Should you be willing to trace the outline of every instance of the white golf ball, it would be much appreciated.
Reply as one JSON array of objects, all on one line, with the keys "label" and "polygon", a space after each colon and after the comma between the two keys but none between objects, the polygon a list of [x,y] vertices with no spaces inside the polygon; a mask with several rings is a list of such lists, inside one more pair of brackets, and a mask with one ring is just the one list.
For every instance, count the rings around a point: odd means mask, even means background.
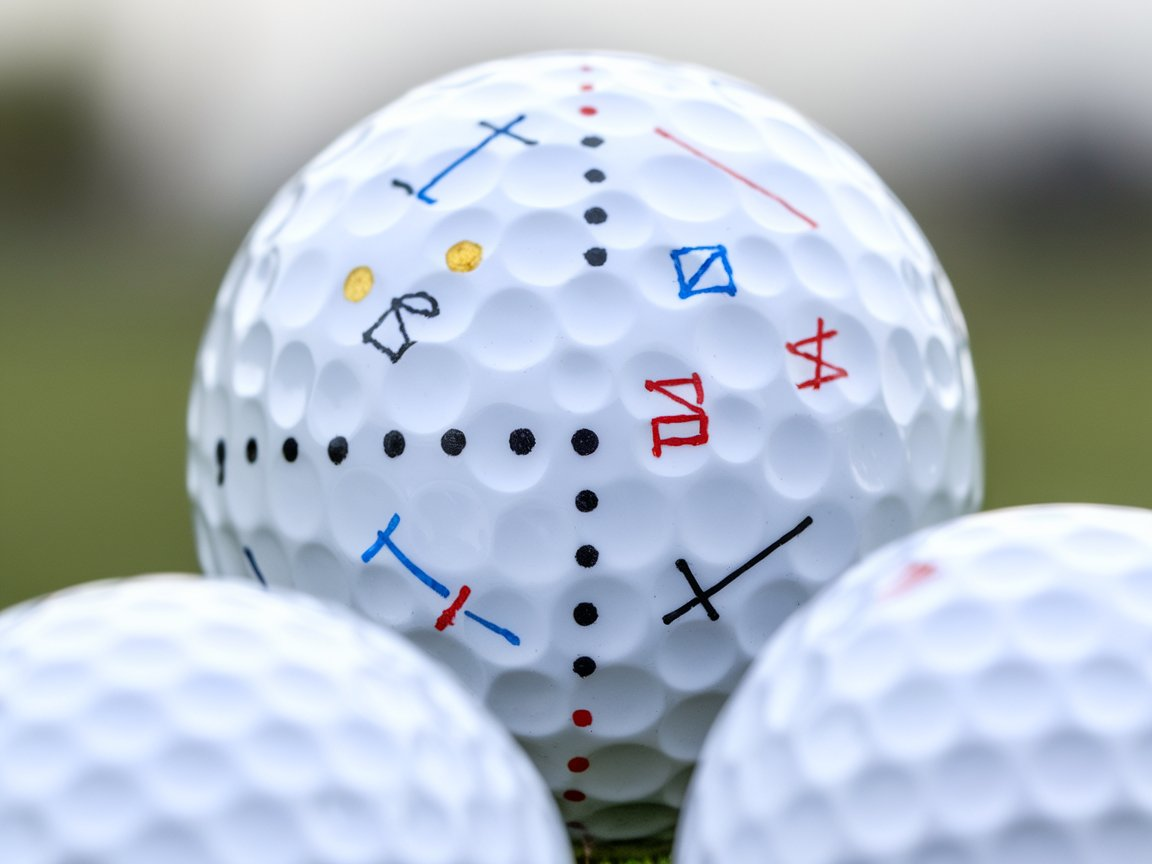
[{"label": "white golf ball", "polygon": [[0,858],[13,864],[380,864],[571,863],[571,848],[552,797],[531,764],[504,729],[464,692],[448,673],[396,635],[299,594],[269,595],[245,584],[167,576],[94,583],[11,608],[0,615]]},{"label": "white golf ball", "polygon": [[226,277],[200,350],[190,404],[188,481],[204,570],[290,584],[337,600],[403,632],[452,667],[522,741],[551,785],[573,830],[601,840],[669,832],[704,733],[752,656],[785,617],[862,553],[906,532],[977,507],[982,485],[977,398],[965,327],[948,280],[915,224],[878,178],[852,152],[772,97],[710,70],[631,56],[561,53],[504,60],[465,70],[415,90],[348,132],[288,183],[255,225]]},{"label": "white golf ball", "polygon": [[784,626],[755,664],[710,733],[693,782],[675,844],[675,864],[1127,864],[1149,859],[1152,841],[1152,511],[1088,505],[1048,505],[986,513],[922,532],[869,557]]}]

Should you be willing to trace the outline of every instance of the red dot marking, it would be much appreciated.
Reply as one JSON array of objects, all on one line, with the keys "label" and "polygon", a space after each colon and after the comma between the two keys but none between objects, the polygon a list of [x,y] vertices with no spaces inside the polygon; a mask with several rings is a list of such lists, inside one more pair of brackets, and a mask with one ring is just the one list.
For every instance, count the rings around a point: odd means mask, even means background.
[{"label": "red dot marking", "polygon": [[578,727],[589,727],[592,723],[592,713],[585,709],[578,709],[572,713],[572,719],[574,724]]},{"label": "red dot marking", "polygon": [[570,789],[563,792],[563,797],[566,801],[573,802],[581,802],[585,800],[587,796],[579,790]]},{"label": "red dot marking", "polygon": [[585,116],[592,116],[598,113],[596,108],[592,106],[582,106],[580,109],[580,113]]},{"label": "red dot marking", "polygon": [[581,773],[585,771],[590,767],[590,763],[588,759],[584,757],[574,757],[567,762],[567,765],[569,770],[574,773]]},{"label": "red dot marking", "polygon": [[934,576],[937,572],[936,567],[929,563],[915,562],[908,565],[904,570],[899,580],[883,594],[883,599],[891,598],[909,591]]},{"label": "red dot marking", "polygon": [[580,88],[582,92],[588,92],[594,89],[592,84],[582,84]]}]

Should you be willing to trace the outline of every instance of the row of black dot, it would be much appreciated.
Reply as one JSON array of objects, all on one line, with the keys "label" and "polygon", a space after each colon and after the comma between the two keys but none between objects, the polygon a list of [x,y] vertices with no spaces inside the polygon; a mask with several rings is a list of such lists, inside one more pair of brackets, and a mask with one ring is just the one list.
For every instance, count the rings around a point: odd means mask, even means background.
[{"label": "row of black dot", "polygon": [[[529,428],[517,428],[509,434],[508,443],[510,450],[517,455],[528,455],[536,447],[536,437]],[[596,432],[582,427],[571,436],[572,449],[579,455],[588,455],[594,452],[600,444]],[[459,456],[465,448],[467,439],[463,431],[453,428],[441,435],[440,446],[444,453],[450,456]],[[383,452],[390,458],[396,458],[403,454],[406,448],[406,441],[402,432],[392,429],[383,436],[382,444]],[[327,446],[328,457],[333,465],[340,465],[349,456],[349,445],[345,436],[336,436],[330,440]],[[215,454],[218,470],[217,483],[223,485],[227,448],[223,438],[217,440]],[[295,437],[287,437],[283,443],[280,451],[287,462],[294,463],[299,456],[299,443]],[[253,464],[258,460],[259,448],[255,438],[248,438],[244,450],[246,460]],[[591,501],[590,509],[595,508],[595,496],[589,491],[590,499],[584,498],[584,505]],[[578,501],[577,507],[584,512],[582,504]]]},{"label": "row of black dot", "polygon": [[[607,250],[602,247],[591,247],[584,252],[584,258],[589,265],[595,267],[603,266],[607,260]],[[604,223],[608,217],[607,213],[602,207],[591,207],[584,212],[584,220],[591,225],[598,225]],[[593,168],[585,172],[583,176],[589,183],[598,184],[605,181],[606,175],[601,169]],[[603,139],[596,136],[585,136],[581,142],[583,146],[594,149],[603,144]]]}]

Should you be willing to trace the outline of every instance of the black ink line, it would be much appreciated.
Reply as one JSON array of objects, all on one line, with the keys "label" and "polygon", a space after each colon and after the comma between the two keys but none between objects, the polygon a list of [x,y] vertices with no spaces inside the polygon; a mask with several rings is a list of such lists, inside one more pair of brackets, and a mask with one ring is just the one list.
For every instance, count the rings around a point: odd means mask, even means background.
[{"label": "black ink line", "polygon": [[[754,567],[779,548],[792,540],[814,523],[812,517],[807,516],[792,529],[705,591],[700,591],[699,585],[686,565],[681,569],[695,595],[691,600],[662,617],[663,622],[668,625],[698,605],[703,605],[712,620],[717,620],[718,614],[713,617],[714,609],[708,601],[713,596],[725,588],[750,569]],[[682,561],[677,561],[678,568]]]}]

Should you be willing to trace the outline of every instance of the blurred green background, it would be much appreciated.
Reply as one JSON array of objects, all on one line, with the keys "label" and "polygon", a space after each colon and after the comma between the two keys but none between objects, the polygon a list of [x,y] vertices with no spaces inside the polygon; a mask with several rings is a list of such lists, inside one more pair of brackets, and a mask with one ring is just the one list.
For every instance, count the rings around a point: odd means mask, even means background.
[{"label": "blurred green background", "polygon": [[[1147,395],[1152,363],[1145,327],[1152,311],[1152,196],[1147,152],[1128,120],[1152,115],[1146,88],[1104,105],[1084,89],[1074,103],[1052,102],[1030,126],[1027,94],[1048,92],[1039,73],[1032,89],[999,94],[959,89],[972,70],[941,58],[926,93],[878,85],[919,75],[911,55],[884,59],[875,47],[854,55],[846,36],[830,54],[840,70],[802,83],[765,58],[754,39],[725,61],[724,45],[709,54],[641,28],[600,32],[571,11],[534,21],[538,29],[456,41],[409,63],[375,57],[369,84],[351,94],[345,81],[328,113],[322,76],[301,92],[279,85],[321,74],[323,58],[289,50],[260,54],[252,46],[273,36],[250,15],[227,21],[240,32],[213,42],[212,18],[227,20],[214,3],[188,35],[180,22],[167,22],[141,4],[111,2],[89,7],[69,38],[35,40],[24,64],[0,63],[0,427],[0,605],[82,580],[151,571],[196,569],[184,483],[184,414],[195,349],[220,279],[250,220],[291,170],[343,127],[421,78],[485,57],[556,46],[552,25],[573,25],[567,40],[681,56],[729,69],[776,91],[838,132],[879,169],[920,222],[953,280],[968,321],[982,394],[987,456],[987,507],[1060,499],[1149,505],[1152,467],[1147,451],[1152,412]],[[894,38],[924,54],[949,34],[908,6]],[[335,26],[328,17],[317,44],[352,39],[363,5],[345,4]],[[172,112],[140,120],[167,104],[124,69],[168,83]],[[168,119],[190,113],[196,137],[163,134]],[[189,42],[169,69],[148,65],[164,48]],[[776,23],[782,40],[818,25],[790,18]],[[28,4],[22,21],[42,37],[53,27]],[[353,66],[368,59],[335,43],[326,54]],[[298,39],[321,20],[313,8],[286,37]],[[984,131],[968,139],[944,132],[962,127],[957,111]],[[131,66],[134,47],[159,41],[161,47]],[[433,28],[432,18],[407,22],[414,38]],[[274,139],[279,149],[268,161],[250,155]],[[265,127],[291,114],[296,124],[282,134]],[[249,163],[254,180],[227,193]],[[874,117],[861,117],[855,105],[874,98]],[[1119,19],[1109,27],[1122,45],[1126,29]],[[230,94],[220,57],[242,95]],[[133,31],[133,14],[148,19],[142,32]],[[1047,63],[1066,61],[1057,44]],[[243,141],[242,161],[228,141]],[[592,2],[587,14],[609,8]],[[931,102],[936,113],[915,113]],[[1011,39],[996,50],[1010,55]]]}]

